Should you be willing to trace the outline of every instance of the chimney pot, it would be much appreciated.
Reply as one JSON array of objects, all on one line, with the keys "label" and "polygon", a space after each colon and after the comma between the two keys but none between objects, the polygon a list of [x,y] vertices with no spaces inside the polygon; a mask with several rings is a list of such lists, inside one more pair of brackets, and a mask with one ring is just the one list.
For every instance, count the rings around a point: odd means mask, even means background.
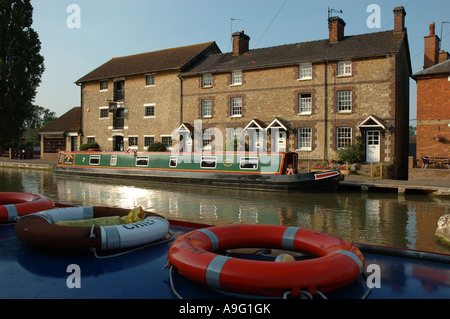
[{"label": "chimney pot", "polygon": [[431,35],[435,35],[435,23],[433,22],[432,21],[429,25],[429,33],[430,37]]}]

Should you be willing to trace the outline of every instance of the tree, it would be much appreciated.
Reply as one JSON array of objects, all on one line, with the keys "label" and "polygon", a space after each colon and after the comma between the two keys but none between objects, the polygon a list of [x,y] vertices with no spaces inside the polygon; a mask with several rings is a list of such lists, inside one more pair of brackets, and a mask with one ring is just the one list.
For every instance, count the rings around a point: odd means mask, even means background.
[{"label": "tree", "polygon": [[34,104],[30,115],[24,122],[24,128],[41,129],[51,122],[57,119],[56,113],[45,108],[41,106],[35,105]]},{"label": "tree", "polygon": [[0,115],[0,146],[8,142],[20,140],[21,135],[25,122],[33,113],[33,101],[36,95],[36,90],[41,81],[41,77],[44,71],[44,58],[40,54],[41,44],[37,32],[31,28],[33,10],[30,0],[0,0]]}]

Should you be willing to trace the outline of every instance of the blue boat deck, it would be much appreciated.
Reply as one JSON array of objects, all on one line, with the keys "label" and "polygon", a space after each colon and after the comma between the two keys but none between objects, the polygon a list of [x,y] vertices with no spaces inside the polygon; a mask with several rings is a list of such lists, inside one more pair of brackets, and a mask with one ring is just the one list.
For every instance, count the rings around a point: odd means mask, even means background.
[{"label": "blue boat deck", "polygon": [[[14,233],[14,225],[0,225],[0,249],[2,262],[0,264],[0,299],[171,299],[178,298],[171,287],[170,272],[165,266],[167,262],[167,254],[171,241],[143,248],[117,257],[107,258],[98,258],[91,254],[80,255],[57,254],[36,249],[18,240]],[[380,288],[372,288],[368,297],[370,299],[448,299],[450,295],[450,268],[448,263],[387,256],[373,253],[364,253],[366,271],[369,265],[378,265],[380,270]],[[173,272],[172,278],[175,289],[183,298],[190,299],[228,298],[231,297],[199,286]],[[327,293],[326,298],[351,299],[359,299],[368,291],[366,278],[361,277],[358,281],[341,290]],[[193,229],[173,225],[171,232],[175,237]],[[73,269],[79,269],[79,277],[75,278],[77,274]],[[71,268],[71,264],[79,268]]]}]

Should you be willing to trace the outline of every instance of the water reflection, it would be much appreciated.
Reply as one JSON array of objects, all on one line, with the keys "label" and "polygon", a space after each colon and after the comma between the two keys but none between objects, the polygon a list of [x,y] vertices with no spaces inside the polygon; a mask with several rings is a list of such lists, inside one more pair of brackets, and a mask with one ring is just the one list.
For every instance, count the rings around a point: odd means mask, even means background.
[{"label": "water reflection", "polygon": [[351,241],[415,249],[450,253],[450,249],[445,248],[436,243],[434,233],[439,217],[449,212],[450,200],[418,195],[399,196],[395,194],[361,193],[313,194],[292,194],[235,190],[166,184],[157,184],[140,181],[101,179],[97,178],[83,177],[55,176],[51,172],[4,168],[0,168],[0,191],[21,191],[42,194],[60,203],[80,205],[95,205],[131,208],[139,206],[172,219],[179,219],[216,225],[241,223],[252,224],[260,223],[303,227],[331,233]]}]

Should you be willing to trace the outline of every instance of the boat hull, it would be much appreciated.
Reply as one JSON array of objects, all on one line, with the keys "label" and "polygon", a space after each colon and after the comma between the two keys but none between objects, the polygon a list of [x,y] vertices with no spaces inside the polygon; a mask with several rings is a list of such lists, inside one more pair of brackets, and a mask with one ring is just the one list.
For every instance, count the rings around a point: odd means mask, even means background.
[{"label": "boat hull", "polygon": [[310,192],[334,192],[337,188],[340,182],[345,177],[338,171],[330,171],[331,176],[322,178],[316,178],[317,173],[310,173],[291,175],[246,174],[228,173],[202,172],[174,171],[127,169],[76,167],[56,166],[53,171],[57,174],[72,174],[90,176],[95,176],[109,178],[123,178],[165,183],[172,183],[188,185],[206,185],[209,187],[216,187],[266,191]]}]

